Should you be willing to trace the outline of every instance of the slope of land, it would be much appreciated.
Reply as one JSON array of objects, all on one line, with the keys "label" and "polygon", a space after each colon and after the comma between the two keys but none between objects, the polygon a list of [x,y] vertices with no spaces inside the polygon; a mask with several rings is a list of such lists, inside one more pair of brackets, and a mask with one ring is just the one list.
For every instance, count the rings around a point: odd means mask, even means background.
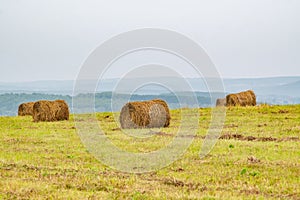
[{"label": "slope of land", "polygon": [[[286,106],[263,106],[240,108],[228,108],[225,125],[219,140],[209,155],[203,159],[199,159],[199,151],[209,126],[211,109],[199,109],[200,115],[199,128],[192,144],[181,159],[166,167],[155,172],[140,174],[121,173],[103,165],[88,153],[78,137],[73,119],[69,121],[46,123],[48,122],[33,123],[31,117],[0,117],[0,198],[17,199],[105,199],[109,198],[118,199],[241,199],[262,199],[269,198],[300,199],[299,177],[300,171],[299,153],[300,145],[300,105]],[[96,115],[102,128],[114,144],[127,151],[140,152],[147,152],[159,149],[170,142],[178,129],[180,124],[180,110],[171,110],[172,117],[171,126],[153,134],[149,139],[137,139],[124,135],[117,125],[114,118],[119,113],[100,113]],[[187,108],[181,112],[190,112]]]}]

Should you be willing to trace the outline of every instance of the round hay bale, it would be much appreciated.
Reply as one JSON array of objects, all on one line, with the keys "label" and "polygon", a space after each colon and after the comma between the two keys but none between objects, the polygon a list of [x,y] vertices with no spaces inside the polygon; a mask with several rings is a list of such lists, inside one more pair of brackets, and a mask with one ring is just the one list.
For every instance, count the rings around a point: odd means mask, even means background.
[{"label": "round hay bale", "polygon": [[235,94],[230,94],[226,96],[226,105],[229,106],[255,106],[256,104],[256,98],[255,94],[252,90],[249,90]]},{"label": "round hay bale", "polygon": [[40,100],[42,101],[37,101],[33,106],[33,118],[34,122],[45,121],[51,122],[52,121],[56,121],[69,120],[69,108],[67,104],[64,100],[60,100],[52,101]]},{"label": "round hay bale", "polygon": [[28,103],[23,103],[19,105],[18,110],[18,116],[24,116],[28,115],[32,116],[33,114],[33,108],[34,102],[26,102]]},{"label": "round hay bale", "polygon": [[56,109],[55,120],[58,121],[65,120],[69,120],[69,108],[67,103],[63,100],[56,100],[54,103],[55,107],[56,105]]},{"label": "round hay bale", "polygon": [[216,101],[216,105],[217,107],[226,106],[226,98],[220,98],[222,99],[217,99]]},{"label": "round hay bale", "polygon": [[151,128],[168,127],[170,123],[170,118],[171,120],[169,109],[167,104],[165,101],[158,99],[154,99],[154,100],[139,102],[130,102],[124,105],[122,109],[121,110],[120,117],[120,121],[121,127],[125,129],[128,128]]}]

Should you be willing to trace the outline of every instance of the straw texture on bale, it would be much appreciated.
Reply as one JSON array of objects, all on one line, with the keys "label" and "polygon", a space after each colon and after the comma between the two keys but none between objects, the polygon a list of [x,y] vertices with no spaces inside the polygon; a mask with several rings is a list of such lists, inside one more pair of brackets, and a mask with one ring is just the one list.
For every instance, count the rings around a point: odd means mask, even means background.
[{"label": "straw texture on bale", "polygon": [[226,105],[229,106],[255,106],[256,104],[256,98],[255,94],[252,90],[248,90],[248,91],[241,92],[236,94],[230,94],[226,96]]},{"label": "straw texture on bale", "polygon": [[218,107],[222,106],[226,106],[226,98],[220,98],[222,99],[217,99],[216,102],[216,106]]},{"label": "straw texture on bale", "polygon": [[125,129],[128,128],[151,128],[168,127],[170,123],[170,118],[171,120],[169,109],[167,104],[165,101],[158,99],[154,99],[154,100],[139,102],[130,102],[124,105],[121,111],[120,116],[120,121],[121,127]]},{"label": "straw texture on bale", "polygon": [[41,101],[37,101],[33,106],[33,120],[34,122],[45,121],[51,122],[52,121],[56,121],[69,120],[69,108],[67,104],[64,100],[60,100],[50,101],[43,100]]},{"label": "straw texture on bale", "polygon": [[18,116],[24,116],[28,115],[32,116],[33,114],[33,108],[34,102],[26,102],[28,103],[23,103],[19,105],[18,110]]}]

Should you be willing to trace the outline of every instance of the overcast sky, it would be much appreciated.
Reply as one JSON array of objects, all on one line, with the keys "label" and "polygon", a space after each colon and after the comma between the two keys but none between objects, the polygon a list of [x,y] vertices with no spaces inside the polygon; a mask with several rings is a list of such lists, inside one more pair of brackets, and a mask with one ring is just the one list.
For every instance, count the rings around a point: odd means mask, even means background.
[{"label": "overcast sky", "polygon": [[0,82],[47,80],[66,80],[75,79],[83,62],[96,47],[106,40],[117,34],[135,29],[147,27],[170,29],[186,35],[202,46],[206,51],[223,77],[255,77],[278,76],[300,76],[300,0],[193,0],[188,1],[176,0],[153,0],[149,1],[135,0],[107,0],[103,1],[99,0],[0,0]]}]

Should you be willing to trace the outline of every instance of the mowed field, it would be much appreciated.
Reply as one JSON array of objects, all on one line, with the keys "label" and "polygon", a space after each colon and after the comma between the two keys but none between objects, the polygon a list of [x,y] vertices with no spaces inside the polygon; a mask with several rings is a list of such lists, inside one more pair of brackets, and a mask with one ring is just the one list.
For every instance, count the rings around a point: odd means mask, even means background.
[{"label": "mowed field", "polygon": [[[122,173],[104,165],[92,156],[85,148],[76,132],[76,127],[72,116],[70,121],[33,123],[31,117],[0,117],[0,199],[163,199],[300,199],[300,105],[282,106],[271,106],[264,105],[253,107],[235,107],[226,109],[226,121],[220,138],[209,155],[203,159],[199,159],[199,153],[211,119],[211,108],[199,109],[200,116],[199,128],[192,144],[181,158],[170,165],[158,171],[140,174]],[[123,134],[116,124],[112,113],[98,113],[97,117],[105,132],[115,145],[127,151],[138,152],[147,152],[160,149],[170,142],[180,125],[180,116],[181,110],[171,110],[171,127],[161,129],[159,134],[152,134],[152,137],[136,139]],[[190,112],[187,108],[181,112]]]}]

